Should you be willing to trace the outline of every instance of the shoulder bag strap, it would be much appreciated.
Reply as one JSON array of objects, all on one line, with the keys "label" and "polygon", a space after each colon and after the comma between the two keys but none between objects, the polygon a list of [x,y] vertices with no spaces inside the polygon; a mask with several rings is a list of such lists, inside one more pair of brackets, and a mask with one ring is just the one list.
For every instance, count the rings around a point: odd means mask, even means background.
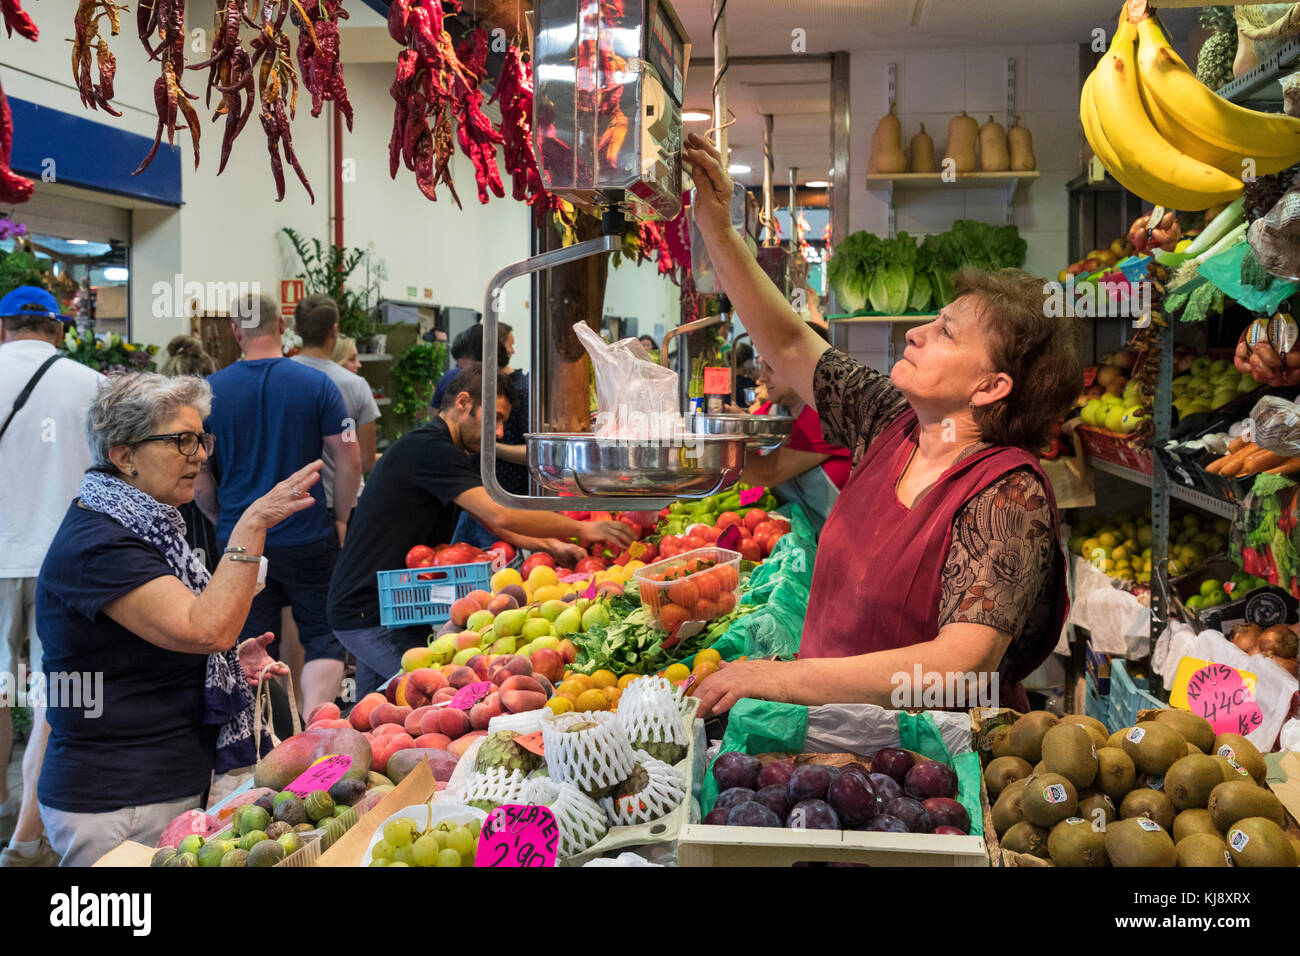
[{"label": "shoulder bag strap", "polygon": [[36,385],[50,367],[63,356],[57,353],[48,358],[34,373],[17,397],[13,407],[0,428],[0,439],[4,435],[17,412],[23,408]]}]

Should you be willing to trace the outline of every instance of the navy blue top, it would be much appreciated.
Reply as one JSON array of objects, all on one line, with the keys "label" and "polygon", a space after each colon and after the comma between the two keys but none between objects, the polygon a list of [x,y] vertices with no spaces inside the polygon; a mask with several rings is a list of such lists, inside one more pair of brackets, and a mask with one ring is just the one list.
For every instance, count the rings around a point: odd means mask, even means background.
[{"label": "navy blue top", "polygon": [[454,364],[442,376],[437,383],[431,401],[431,405],[435,412],[440,410],[442,399],[448,386],[463,370]]},{"label": "navy blue top", "polygon": [[51,733],[38,785],[39,802],[65,812],[96,813],[184,798],[207,791],[215,761],[217,727],[203,727],[206,655],[168,651],[137,636],[103,614],[102,607],[158,577],[175,576],[159,550],[106,515],[72,503],[39,571],[36,598]]},{"label": "navy blue top", "polygon": [[[324,438],[345,431],[348,415],[338,387],[322,372],[286,358],[241,360],[213,374],[208,379],[213,391],[212,412],[204,427],[216,437],[209,463],[218,485],[219,519],[217,526],[218,541],[227,541],[244,510],[278,483],[321,456]],[[318,542],[334,532],[321,481],[310,488],[317,505],[286,518],[266,533],[267,546],[291,546]]]}]

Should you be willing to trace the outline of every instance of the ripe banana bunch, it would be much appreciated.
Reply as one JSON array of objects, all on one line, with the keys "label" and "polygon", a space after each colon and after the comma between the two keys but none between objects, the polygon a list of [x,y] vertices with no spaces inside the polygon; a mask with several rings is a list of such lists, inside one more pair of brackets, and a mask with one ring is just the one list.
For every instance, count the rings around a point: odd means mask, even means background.
[{"label": "ripe banana bunch", "polygon": [[[1155,204],[1185,211],[1199,211],[1238,197],[1247,178],[1280,171],[1300,161],[1300,119],[1245,109],[1224,99],[1202,84],[1174,51],[1159,24],[1146,11],[1137,22],[1130,22],[1127,3],[1110,47],[1084,85],[1079,113],[1088,141],[1107,170],[1128,190]],[[1146,4],[1130,0],[1135,8]]]}]

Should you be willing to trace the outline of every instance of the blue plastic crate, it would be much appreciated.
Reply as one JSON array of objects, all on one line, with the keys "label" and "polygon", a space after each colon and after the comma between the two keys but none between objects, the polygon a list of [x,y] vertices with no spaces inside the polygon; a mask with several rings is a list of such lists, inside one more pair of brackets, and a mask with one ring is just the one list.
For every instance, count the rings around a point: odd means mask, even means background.
[{"label": "blue plastic crate", "polygon": [[1137,721],[1139,711],[1164,708],[1168,706],[1148,692],[1148,685],[1145,679],[1136,680],[1128,675],[1125,660],[1114,657],[1111,661],[1111,681],[1109,697],[1109,706],[1112,722],[1106,725],[1113,731],[1134,725]]},{"label": "blue plastic crate", "polygon": [[449,620],[451,603],[475,590],[488,590],[494,569],[492,562],[480,562],[471,564],[451,565],[377,572],[381,624],[386,627],[402,627],[424,625],[439,625]]},{"label": "blue plastic crate", "polygon": [[1110,730],[1117,729],[1112,727],[1112,717],[1108,695],[1099,694],[1094,676],[1090,671],[1086,676],[1086,697],[1084,714],[1098,720]]}]

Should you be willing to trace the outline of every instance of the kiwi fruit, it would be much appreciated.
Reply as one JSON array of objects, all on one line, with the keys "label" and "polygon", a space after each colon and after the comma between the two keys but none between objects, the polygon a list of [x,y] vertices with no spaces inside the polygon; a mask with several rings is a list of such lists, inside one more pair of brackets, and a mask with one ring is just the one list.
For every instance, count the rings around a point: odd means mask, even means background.
[{"label": "kiwi fruit", "polygon": [[1058,723],[1047,730],[1042,739],[1041,747],[1043,763],[1048,771],[1066,777],[1078,791],[1092,785],[1098,771],[1098,763],[1093,736],[1081,725],[1068,723]]},{"label": "kiwi fruit", "polygon": [[1119,817],[1114,802],[1106,794],[1093,791],[1089,791],[1085,794],[1080,794],[1077,807],[1077,814],[1091,825],[1096,826],[1100,820],[1101,830],[1112,821]]},{"label": "kiwi fruit", "polygon": [[1120,748],[1108,746],[1098,750],[1098,759],[1099,769],[1096,785],[1099,790],[1116,802],[1120,801],[1134,787],[1136,778],[1136,769],[1132,758]]},{"label": "kiwi fruit", "polygon": [[1187,742],[1193,744],[1200,752],[1208,752],[1214,747],[1215,739],[1214,730],[1205,719],[1187,711],[1175,709],[1163,709],[1154,716],[1155,721],[1167,725],[1180,734]]},{"label": "kiwi fruit", "polygon": [[1029,778],[1023,778],[1006,785],[997,799],[992,810],[992,817],[997,834],[1001,837],[1014,825],[1024,820],[1022,805],[1022,800],[1026,783]]},{"label": "kiwi fruit", "polygon": [[1140,774],[1135,785],[1135,789],[1148,789],[1163,792],[1165,784],[1165,775]]},{"label": "kiwi fruit", "polygon": [[1240,780],[1254,781],[1246,769],[1227,757],[1216,753],[1211,756],[1219,765],[1225,782]]},{"label": "kiwi fruit", "polygon": [[1036,826],[1025,821],[1021,821],[1009,829],[1005,835],[1001,837],[1001,844],[1003,848],[1020,853],[1024,853],[1046,859],[1050,857],[1048,846],[1049,833],[1046,829]]},{"label": "kiwi fruit", "polygon": [[1108,738],[1105,746],[1121,749],[1124,737],[1132,727],[1126,727],[1118,730],[1111,734]]},{"label": "kiwi fruit", "polygon": [[1210,793],[1207,806],[1216,829],[1225,834],[1239,820],[1254,817],[1267,818],[1280,827],[1285,823],[1285,812],[1279,799],[1269,790],[1244,779],[1219,783]]},{"label": "kiwi fruit", "polygon": [[1108,826],[1105,835],[1105,846],[1112,867],[1174,867],[1178,861],[1173,839],[1157,824],[1144,816],[1118,821]]},{"label": "kiwi fruit", "polygon": [[1043,737],[1058,721],[1055,715],[1045,711],[1032,711],[1019,718],[1011,727],[1008,737],[1008,746],[1011,752],[1032,764],[1038,763],[1042,758],[1041,750]]},{"label": "kiwi fruit", "polygon": [[1203,754],[1205,752],[1202,751],[1193,744],[1188,741],[1187,748],[1187,755]]},{"label": "kiwi fruit", "polygon": [[1218,831],[1214,824],[1208,809],[1200,808],[1185,809],[1175,817],[1172,833],[1175,843],[1179,843],[1188,836],[1198,833],[1207,833],[1218,835]]},{"label": "kiwi fruit", "polygon": [[1267,770],[1265,762],[1257,748],[1243,736],[1229,733],[1216,736],[1213,745],[1214,753],[1233,759],[1251,775],[1255,781],[1261,784],[1265,781]]},{"label": "kiwi fruit", "polygon": [[984,774],[986,784],[989,794],[995,801],[1001,793],[1010,783],[1029,776],[1032,771],[1030,764],[1021,758],[1014,756],[1004,756],[993,759],[986,768]]},{"label": "kiwi fruit", "polygon": [[1165,775],[1164,790],[1176,809],[1181,810],[1205,807],[1213,789],[1221,783],[1222,771],[1215,758],[1202,754],[1189,754],[1176,761]]},{"label": "kiwi fruit", "polygon": [[1121,819],[1144,817],[1153,821],[1166,831],[1171,831],[1176,815],[1174,806],[1167,795],[1160,791],[1148,789],[1135,789],[1125,796],[1118,811]]},{"label": "kiwi fruit", "polygon": [[1005,724],[997,727],[988,735],[988,750],[994,759],[1005,756],[1014,756],[1009,747],[1008,741],[1012,725]]},{"label": "kiwi fruit", "polygon": [[1102,722],[1090,716],[1082,714],[1069,714],[1060,718],[1059,723],[1068,724],[1075,724],[1082,727],[1093,737],[1095,745],[1098,749],[1106,745],[1110,733]]},{"label": "kiwi fruit", "polygon": [[1296,850],[1279,824],[1265,817],[1253,816],[1236,821],[1226,835],[1227,846],[1234,865],[1246,867],[1295,867],[1297,863]]},{"label": "kiwi fruit", "polygon": [[1047,773],[1028,778],[1021,802],[1024,820],[1037,826],[1049,829],[1066,818],[1077,815],[1077,790],[1065,776],[1054,773]]},{"label": "kiwi fruit", "polygon": [[1229,860],[1227,843],[1217,833],[1199,832],[1188,835],[1176,843],[1177,865],[1181,867],[1228,867],[1232,865]]},{"label": "kiwi fruit", "polygon": [[1141,721],[1123,737],[1123,749],[1132,759],[1137,769],[1146,774],[1163,775],[1175,761],[1186,754],[1186,742],[1183,736],[1166,724],[1154,721]]},{"label": "kiwi fruit", "polygon": [[1031,775],[1041,775],[1049,772],[1044,761],[1041,760],[1032,768]]},{"label": "kiwi fruit", "polygon": [[1047,847],[1050,858],[1055,865],[1065,867],[1103,867],[1109,865],[1105,844],[1105,828],[1095,828],[1086,818],[1070,817],[1053,827],[1048,837]]}]

